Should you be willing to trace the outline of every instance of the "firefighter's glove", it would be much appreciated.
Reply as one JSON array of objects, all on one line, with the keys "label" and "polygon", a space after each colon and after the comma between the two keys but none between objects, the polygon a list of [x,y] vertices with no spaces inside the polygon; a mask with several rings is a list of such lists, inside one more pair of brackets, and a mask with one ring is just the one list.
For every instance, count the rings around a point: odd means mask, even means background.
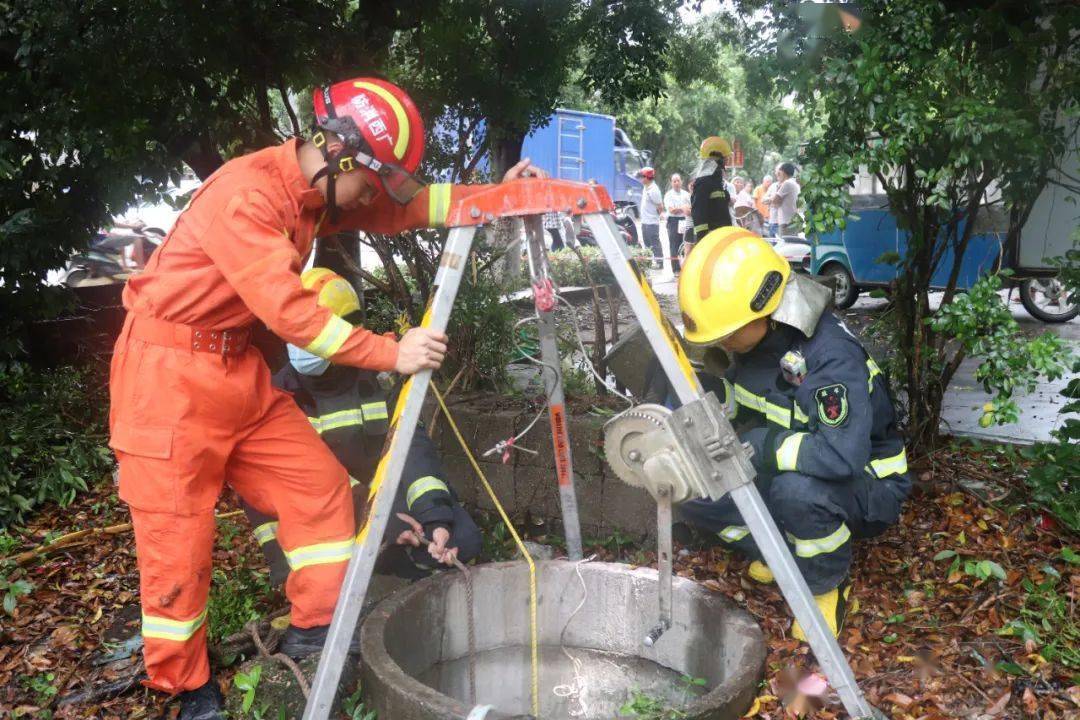
[{"label": "firefighter's glove", "polygon": [[758,472],[765,475],[774,475],[778,473],[777,462],[777,447],[779,433],[783,430],[775,427],[754,427],[742,433],[741,439],[750,444],[754,452],[751,460],[753,465]]}]

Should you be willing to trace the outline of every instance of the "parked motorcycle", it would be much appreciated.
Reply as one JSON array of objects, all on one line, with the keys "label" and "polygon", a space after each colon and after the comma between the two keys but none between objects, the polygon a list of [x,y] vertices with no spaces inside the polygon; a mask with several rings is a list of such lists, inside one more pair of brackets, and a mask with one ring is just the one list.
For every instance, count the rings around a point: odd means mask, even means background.
[{"label": "parked motorcycle", "polygon": [[152,253],[163,241],[166,233],[161,228],[132,225],[119,225],[106,232],[97,233],[91,240],[88,248],[71,256],[59,278],[61,283],[70,287],[107,284],[124,282],[133,273],[143,268]]}]

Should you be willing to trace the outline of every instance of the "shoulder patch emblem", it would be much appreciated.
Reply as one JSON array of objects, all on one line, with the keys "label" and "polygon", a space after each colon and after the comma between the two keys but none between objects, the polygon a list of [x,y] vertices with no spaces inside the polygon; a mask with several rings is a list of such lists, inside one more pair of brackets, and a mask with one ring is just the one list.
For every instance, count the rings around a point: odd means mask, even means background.
[{"label": "shoulder patch emblem", "polygon": [[834,427],[842,425],[847,420],[849,409],[846,386],[838,383],[819,388],[814,395],[817,407],[819,420],[827,426]]}]

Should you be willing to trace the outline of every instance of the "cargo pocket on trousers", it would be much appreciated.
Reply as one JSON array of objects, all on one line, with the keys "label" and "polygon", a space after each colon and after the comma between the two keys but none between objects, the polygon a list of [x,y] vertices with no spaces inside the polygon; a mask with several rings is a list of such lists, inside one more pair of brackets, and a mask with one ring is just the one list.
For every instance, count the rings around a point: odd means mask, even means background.
[{"label": "cargo pocket on trousers", "polygon": [[152,512],[169,512],[174,514],[177,510],[176,469],[171,461],[173,449],[173,428],[166,426],[140,426],[118,421],[113,426],[109,444],[116,454],[119,465],[119,495],[122,500],[137,509]]},{"label": "cargo pocket on trousers", "polygon": [[886,482],[867,476],[860,481],[861,486],[858,492],[858,500],[863,512],[862,526],[858,535],[865,538],[876,537],[896,523],[899,518],[901,509],[901,502]]}]

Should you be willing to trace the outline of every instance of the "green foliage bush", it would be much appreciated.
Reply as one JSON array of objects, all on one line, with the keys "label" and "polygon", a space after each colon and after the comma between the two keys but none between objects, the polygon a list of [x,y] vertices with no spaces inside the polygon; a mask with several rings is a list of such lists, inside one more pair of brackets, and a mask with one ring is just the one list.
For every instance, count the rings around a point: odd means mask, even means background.
[{"label": "green foliage bush", "polygon": [[102,478],[113,467],[113,457],[107,446],[107,425],[108,401],[105,384],[86,371],[70,367],[40,371],[18,362],[0,363],[0,528],[23,518],[27,512],[42,503],[52,501],[64,506],[73,501],[76,494]]},{"label": "green foliage bush", "polygon": [[[552,273],[557,284],[561,287],[580,287],[589,285],[585,268],[573,250],[564,249],[549,253],[549,260]],[[614,284],[615,280],[610,267],[604,259],[600,250],[592,246],[586,246],[578,249],[588,266],[588,271],[596,285]],[[630,253],[641,268],[653,257],[648,249],[638,246],[631,246]],[[528,270],[526,265],[523,271],[527,277]]]},{"label": "green foliage bush", "polygon": [[985,407],[982,425],[1013,423],[1019,421],[1019,409],[1012,397],[1014,390],[1034,391],[1041,377],[1053,380],[1062,377],[1069,355],[1067,347],[1060,337],[1048,331],[1030,340],[1024,338],[1016,321],[999,293],[1002,283],[1000,275],[991,275],[979,279],[967,293],[959,294],[926,322],[937,332],[947,334],[956,340],[968,356],[979,358],[981,362],[974,376],[995,399]]},{"label": "green foliage bush", "polygon": [[[475,389],[481,387],[490,389],[502,387],[506,378],[505,371],[513,352],[513,326],[516,318],[510,305],[503,303],[502,290],[491,278],[489,273],[481,273],[475,281],[467,272],[461,283],[447,330],[451,340],[449,351],[441,373],[446,378],[453,378],[464,366],[464,371],[455,388],[459,390]],[[368,302],[366,327],[375,332],[398,332],[403,323],[412,324],[407,312],[386,295],[380,294]],[[417,290],[416,284],[406,268],[401,267],[402,274],[415,297]]]}]

